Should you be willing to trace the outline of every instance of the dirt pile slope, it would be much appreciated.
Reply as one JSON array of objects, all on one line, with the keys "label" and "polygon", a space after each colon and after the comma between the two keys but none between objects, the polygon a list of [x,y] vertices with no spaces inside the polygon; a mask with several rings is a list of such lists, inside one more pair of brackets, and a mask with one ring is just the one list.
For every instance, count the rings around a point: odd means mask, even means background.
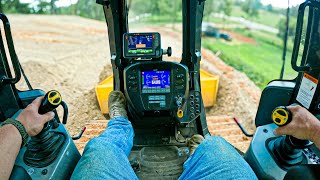
[{"label": "dirt pile slope", "polygon": [[[80,129],[88,122],[95,120],[102,120],[106,118],[100,113],[95,96],[94,87],[102,78],[112,74],[110,63],[110,56],[108,44],[107,29],[105,23],[72,16],[57,16],[9,15],[17,52],[23,67],[34,88],[44,89],[46,91],[52,89],[56,89],[62,93],[64,100],[69,106],[69,117],[67,126],[71,134],[77,134]],[[243,74],[228,66],[210,52],[204,49],[202,50],[203,68],[212,73],[220,75],[220,86],[217,103],[212,109],[207,109],[207,115],[237,116],[244,123],[247,128],[254,129],[252,125],[259,98],[260,90]],[[134,31],[159,31],[162,35],[162,47],[173,46],[173,55],[172,60],[179,60],[181,57],[182,41],[181,32],[169,30],[159,27],[150,27],[148,28],[135,28]],[[19,85],[20,89],[26,89],[25,83],[21,82]]]}]

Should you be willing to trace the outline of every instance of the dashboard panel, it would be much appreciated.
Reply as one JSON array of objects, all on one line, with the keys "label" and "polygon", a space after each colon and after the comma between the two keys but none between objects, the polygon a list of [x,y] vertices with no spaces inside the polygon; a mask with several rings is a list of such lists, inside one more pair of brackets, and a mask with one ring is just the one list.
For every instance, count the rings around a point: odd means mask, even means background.
[{"label": "dashboard panel", "polygon": [[124,70],[125,86],[125,91],[126,97],[129,103],[138,115],[143,116],[146,112],[155,111],[166,111],[175,112],[185,104],[189,93],[189,77],[188,68],[184,65],[172,62],[158,61],[153,61],[149,62],[149,61],[136,63],[128,67]]}]

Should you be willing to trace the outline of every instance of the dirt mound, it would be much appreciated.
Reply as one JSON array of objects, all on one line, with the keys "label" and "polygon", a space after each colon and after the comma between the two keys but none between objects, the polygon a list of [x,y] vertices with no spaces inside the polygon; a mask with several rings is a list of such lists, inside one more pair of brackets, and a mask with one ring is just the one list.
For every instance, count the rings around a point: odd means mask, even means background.
[{"label": "dirt mound", "polygon": [[[112,74],[106,27],[105,23],[72,16],[30,16],[10,15],[9,18],[11,22],[17,52],[28,77],[34,88],[39,88],[47,91],[53,89],[60,91],[64,100],[69,105],[69,117],[67,127],[72,135],[77,134],[86,123],[95,120],[102,120],[106,118],[101,114],[96,98],[94,89],[95,85],[108,76]],[[217,104],[211,109],[207,109],[207,115],[220,115],[237,116],[244,124],[246,128],[253,129],[253,121],[259,98],[260,90],[243,74],[225,64],[213,54],[207,50],[202,49],[202,67],[211,73],[220,75],[220,85],[218,95]],[[164,60],[180,61],[182,52],[182,33],[178,30],[172,30],[168,28],[160,27],[146,27],[133,29],[137,32],[141,31],[160,32],[162,36],[162,45],[164,49],[169,46],[173,47],[173,56],[169,58],[165,57]],[[26,89],[26,84],[22,82],[18,85],[20,89]]]},{"label": "dirt mound", "polygon": [[71,135],[75,135],[79,133],[81,129],[86,125],[84,124],[88,122],[91,120],[97,120],[106,119],[102,114],[99,107],[94,89],[90,90],[91,91],[86,92],[79,97],[82,101],[75,101],[71,102],[71,104],[74,108],[76,111],[72,113],[69,117],[70,121],[71,120],[68,124],[68,128]]},{"label": "dirt mound", "polygon": [[248,130],[252,133],[255,129],[254,122],[255,116],[260,98],[261,91],[245,74],[238,71],[231,67],[226,65],[222,60],[217,57],[211,52],[205,49],[202,49],[202,53],[203,61],[202,68],[212,73],[220,76],[219,87],[217,98],[217,102],[214,107],[206,109],[207,115],[226,115],[238,118],[247,130]]}]

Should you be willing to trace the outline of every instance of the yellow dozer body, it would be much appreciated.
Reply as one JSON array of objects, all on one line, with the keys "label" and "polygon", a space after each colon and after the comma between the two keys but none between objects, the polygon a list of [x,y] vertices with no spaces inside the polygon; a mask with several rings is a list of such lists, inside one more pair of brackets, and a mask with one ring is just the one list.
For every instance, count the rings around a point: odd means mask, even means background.
[{"label": "yellow dozer body", "polygon": [[[205,108],[206,107],[210,107],[212,106],[216,103],[217,91],[218,93],[219,76],[215,75],[213,75],[203,70],[200,70],[201,88],[202,96]],[[109,94],[113,89],[113,75],[111,75],[104,80],[95,87],[96,94],[101,111],[104,114],[108,114],[108,98]]]}]

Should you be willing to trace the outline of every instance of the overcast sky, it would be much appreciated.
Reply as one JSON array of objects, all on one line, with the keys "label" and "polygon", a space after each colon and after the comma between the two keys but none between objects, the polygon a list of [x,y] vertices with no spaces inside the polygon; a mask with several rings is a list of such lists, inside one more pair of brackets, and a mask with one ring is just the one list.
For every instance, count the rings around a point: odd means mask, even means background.
[{"label": "overcast sky", "polygon": [[[287,2],[289,1],[285,0],[261,0],[262,3],[266,5],[268,4],[272,4],[273,6],[278,7],[284,8],[287,7]],[[70,5],[71,2],[74,3],[78,1],[79,0],[60,0],[56,3],[58,7],[59,6],[66,6]],[[291,5],[296,5],[301,3],[305,1],[306,0],[290,0],[290,5],[293,6]],[[30,3],[34,1],[35,0],[19,0],[22,2],[26,2]]]},{"label": "overcast sky", "polygon": [[[286,8],[288,5],[288,0],[261,0],[261,1],[264,5],[271,4],[276,7]],[[298,4],[300,4],[306,0],[290,0],[290,6],[294,6]]]}]

